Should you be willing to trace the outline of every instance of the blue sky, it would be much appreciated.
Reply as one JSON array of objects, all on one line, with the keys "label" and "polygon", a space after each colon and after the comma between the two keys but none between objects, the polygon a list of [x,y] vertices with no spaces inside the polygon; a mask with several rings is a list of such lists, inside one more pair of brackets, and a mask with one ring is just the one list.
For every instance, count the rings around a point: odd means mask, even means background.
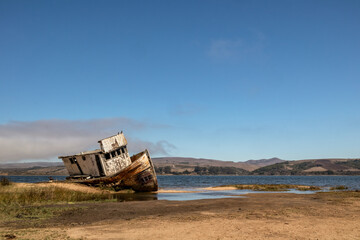
[{"label": "blue sky", "polygon": [[237,161],[275,157],[290,159],[339,157],[350,158],[360,157],[360,1],[55,1],[33,1],[1,0],[0,5],[0,138],[0,161],[51,160],[65,153],[80,152],[96,146],[96,140],[121,130],[130,138],[134,152],[143,147],[149,148],[152,156],[172,156],[197,157]]}]

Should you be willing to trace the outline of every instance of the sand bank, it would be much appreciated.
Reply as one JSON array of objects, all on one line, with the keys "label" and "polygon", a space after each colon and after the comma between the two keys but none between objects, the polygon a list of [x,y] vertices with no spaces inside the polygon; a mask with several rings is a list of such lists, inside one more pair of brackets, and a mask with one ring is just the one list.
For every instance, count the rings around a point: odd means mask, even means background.
[{"label": "sand bank", "polygon": [[181,239],[360,239],[360,192],[331,192],[329,193],[306,194],[272,193],[249,194],[247,198],[212,199],[188,201],[154,201],[90,203],[73,205],[77,210],[66,211],[43,222],[37,221],[35,225],[30,222],[0,222],[1,236],[12,234],[25,238],[42,239],[38,237],[51,235],[50,239],[62,239],[69,237],[76,239]]}]

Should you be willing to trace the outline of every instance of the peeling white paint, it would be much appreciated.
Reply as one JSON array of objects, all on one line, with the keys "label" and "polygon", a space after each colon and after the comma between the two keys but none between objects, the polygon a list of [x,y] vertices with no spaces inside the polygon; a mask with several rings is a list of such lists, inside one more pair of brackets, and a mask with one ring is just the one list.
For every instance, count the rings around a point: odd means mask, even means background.
[{"label": "peeling white paint", "polygon": [[128,151],[126,147],[127,141],[122,132],[114,136],[100,140],[99,143],[102,150],[98,150],[86,152],[82,152],[78,154],[70,156],[60,156],[59,158],[63,160],[64,164],[68,171],[70,176],[81,175],[96,177],[103,176],[109,176],[115,174],[129,166],[131,163],[131,159],[129,155]]},{"label": "peeling white paint", "polygon": [[122,132],[114,136],[107,138],[103,139],[99,141],[101,149],[106,153],[113,151],[113,150],[127,145],[127,141],[125,137]]}]

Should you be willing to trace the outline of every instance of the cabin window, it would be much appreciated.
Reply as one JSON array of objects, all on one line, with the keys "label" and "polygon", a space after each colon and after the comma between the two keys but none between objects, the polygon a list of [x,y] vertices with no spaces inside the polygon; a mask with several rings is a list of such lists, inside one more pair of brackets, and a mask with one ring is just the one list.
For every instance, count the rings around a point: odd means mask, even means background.
[{"label": "cabin window", "polygon": [[74,162],[73,158],[69,158],[70,163],[73,164],[74,164]]},{"label": "cabin window", "polygon": [[122,153],[125,153],[125,148],[123,148],[125,147],[121,148]]},{"label": "cabin window", "polygon": [[112,157],[116,157],[116,152],[114,151],[112,151],[111,154]]},{"label": "cabin window", "polygon": [[117,155],[121,155],[120,149],[117,149],[116,151]]},{"label": "cabin window", "polygon": [[86,159],[86,157],[84,156],[82,156],[82,160],[85,161]]},{"label": "cabin window", "polygon": [[110,159],[111,158],[109,153],[105,153],[105,157],[106,159]]}]

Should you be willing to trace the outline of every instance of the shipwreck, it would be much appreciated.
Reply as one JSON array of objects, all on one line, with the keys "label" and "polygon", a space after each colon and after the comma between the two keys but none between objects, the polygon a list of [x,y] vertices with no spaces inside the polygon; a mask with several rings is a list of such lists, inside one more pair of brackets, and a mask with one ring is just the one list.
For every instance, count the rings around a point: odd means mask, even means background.
[{"label": "shipwreck", "polygon": [[105,186],[110,187],[116,190],[129,189],[140,192],[158,191],[158,186],[157,179],[154,167],[151,159],[148,150],[141,152],[130,157],[127,148],[127,141],[122,131],[116,135],[98,141],[101,148],[93,151],[82,152],[78,154],[67,156],[59,156],[58,158],[62,160],[69,174],[66,181],[69,181],[94,186]]}]

